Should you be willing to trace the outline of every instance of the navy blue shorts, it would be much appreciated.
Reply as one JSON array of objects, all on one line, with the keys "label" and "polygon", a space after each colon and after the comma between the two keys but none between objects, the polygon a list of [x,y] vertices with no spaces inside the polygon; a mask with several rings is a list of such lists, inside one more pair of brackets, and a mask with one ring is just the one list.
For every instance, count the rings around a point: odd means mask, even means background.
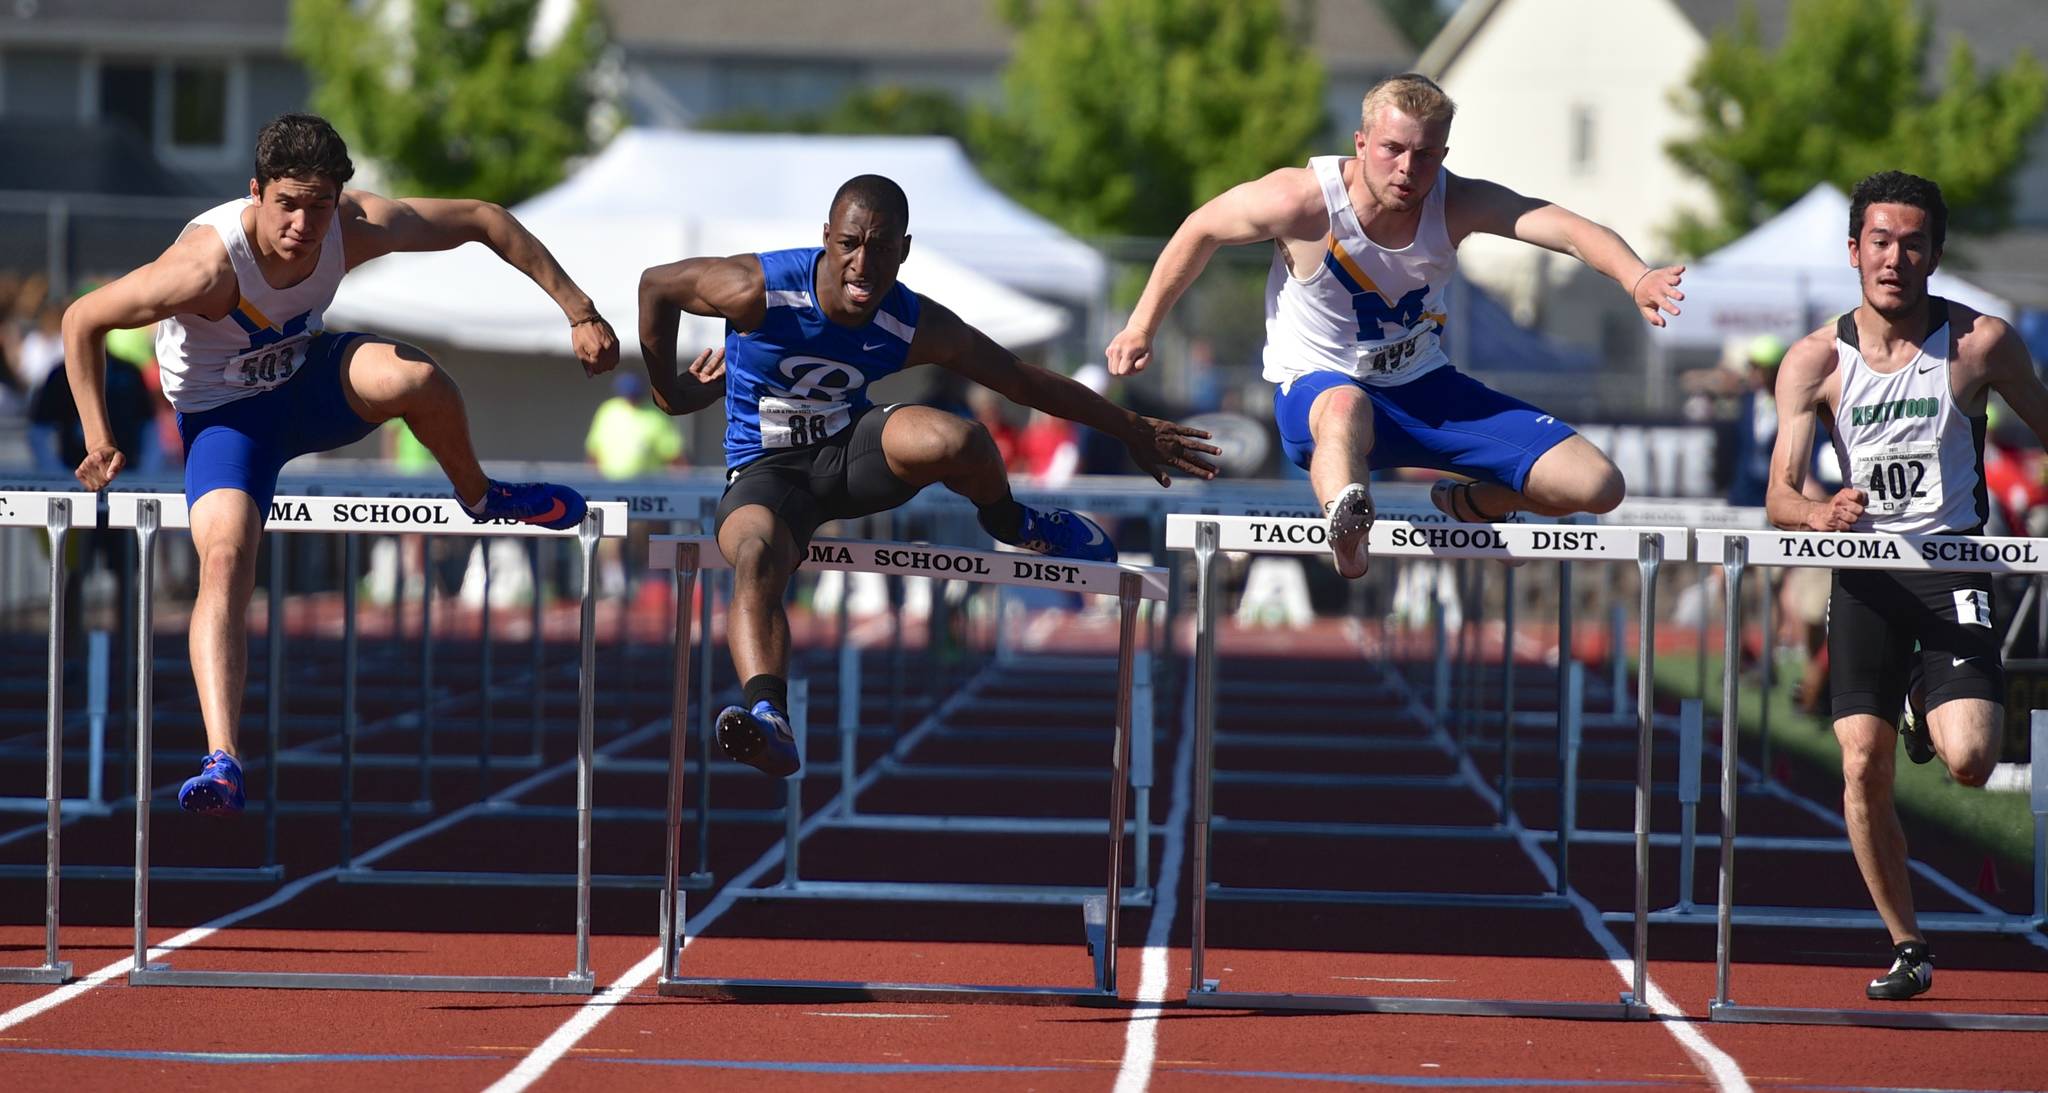
[{"label": "navy blue shorts", "polygon": [[209,492],[222,488],[242,490],[254,499],[260,516],[267,516],[282,466],[297,456],[339,448],[368,436],[378,426],[362,419],[348,404],[341,382],[340,367],[345,347],[362,333],[328,332],[316,335],[308,345],[305,363],[293,377],[276,388],[203,411],[177,415],[185,452],[185,495],[189,506]]},{"label": "navy blue shorts", "polygon": [[1297,377],[1275,397],[1275,415],[1286,456],[1296,465],[1307,470],[1315,445],[1309,426],[1309,412],[1317,396],[1331,387],[1348,384],[1362,388],[1370,398],[1374,409],[1374,443],[1369,462],[1372,470],[1419,467],[1458,473],[1521,491],[1535,460],[1576,431],[1535,407],[1494,390],[1445,364],[1410,382],[1394,386],[1367,385],[1338,372],[1315,372]]}]

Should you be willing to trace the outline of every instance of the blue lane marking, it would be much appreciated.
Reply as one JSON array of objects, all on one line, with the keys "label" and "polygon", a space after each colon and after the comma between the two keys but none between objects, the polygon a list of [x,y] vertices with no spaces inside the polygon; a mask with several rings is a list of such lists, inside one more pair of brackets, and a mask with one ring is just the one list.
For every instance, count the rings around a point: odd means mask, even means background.
[{"label": "blue lane marking", "polygon": [[495,1055],[462,1055],[230,1052],[195,1052],[131,1050],[0,1047],[0,1054],[76,1057],[161,1062],[176,1062],[227,1065],[246,1064],[366,1063],[491,1060],[502,1058]]},{"label": "blue lane marking", "polygon": [[[500,1060],[508,1056],[493,1054],[211,1052],[65,1048],[0,1047],[0,1055],[46,1056],[219,1065],[389,1063]],[[1169,1072],[1175,1074],[1426,1089],[1585,1088],[1665,1086],[1693,1088],[1697,1083],[1661,1081],[1364,1074],[1176,1067]],[[830,1075],[1011,1074],[1106,1071],[1107,1067],[981,1064],[819,1062],[763,1060],[708,1060],[669,1058],[583,1058],[577,1062]],[[2022,1091],[1868,1085],[1784,1084],[1778,1089],[1806,1093],[2027,1093]]]}]

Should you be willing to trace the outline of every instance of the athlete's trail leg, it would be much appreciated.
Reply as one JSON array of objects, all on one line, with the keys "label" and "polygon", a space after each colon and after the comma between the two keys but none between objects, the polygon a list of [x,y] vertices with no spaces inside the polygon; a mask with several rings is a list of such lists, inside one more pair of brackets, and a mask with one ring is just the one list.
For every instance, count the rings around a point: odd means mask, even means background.
[{"label": "athlete's trail leg", "polygon": [[1470,498],[1485,514],[1503,517],[1514,511],[1528,511],[1547,516],[1610,512],[1621,503],[1626,492],[1624,477],[1610,459],[1582,436],[1572,435],[1550,448],[1532,465],[1521,493],[1496,483],[1475,483]]},{"label": "athlete's trail leg", "polygon": [[483,497],[490,484],[477,459],[470,437],[462,395],[452,378],[427,354],[409,345],[378,339],[358,339],[348,347],[342,367],[343,385],[351,408],[368,422],[380,423],[394,417],[401,417],[414,435],[437,459],[462,502],[474,503]]}]

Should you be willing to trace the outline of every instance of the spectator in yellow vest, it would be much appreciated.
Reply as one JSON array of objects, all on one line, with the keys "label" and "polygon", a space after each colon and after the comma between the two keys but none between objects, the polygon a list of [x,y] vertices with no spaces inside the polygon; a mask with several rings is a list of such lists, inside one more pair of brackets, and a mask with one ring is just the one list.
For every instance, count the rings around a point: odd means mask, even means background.
[{"label": "spectator in yellow vest", "polygon": [[620,480],[657,472],[668,466],[683,466],[683,444],[672,418],[650,402],[645,378],[636,373],[620,372],[614,380],[614,396],[601,404],[594,416],[585,449],[605,479]]}]

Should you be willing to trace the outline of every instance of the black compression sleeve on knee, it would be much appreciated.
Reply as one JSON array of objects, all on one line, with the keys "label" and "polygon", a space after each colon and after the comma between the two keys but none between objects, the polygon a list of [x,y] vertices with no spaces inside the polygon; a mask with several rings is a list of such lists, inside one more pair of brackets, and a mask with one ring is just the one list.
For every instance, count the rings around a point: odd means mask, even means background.
[{"label": "black compression sleeve on knee", "polygon": [[977,515],[980,525],[997,541],[1014,545],[1021,536],[1024,514],[1021,504],[1007,494],[1001,501],[978,508]]},{"label": "black compression sleeve on knee", "polygon": [[783,677],[769,674],[759,674],[748,679],[743,686],[743,696],[746,707],[750,710],[761,700],[768,700],[777,711],[788,712],[787,683]]}]

